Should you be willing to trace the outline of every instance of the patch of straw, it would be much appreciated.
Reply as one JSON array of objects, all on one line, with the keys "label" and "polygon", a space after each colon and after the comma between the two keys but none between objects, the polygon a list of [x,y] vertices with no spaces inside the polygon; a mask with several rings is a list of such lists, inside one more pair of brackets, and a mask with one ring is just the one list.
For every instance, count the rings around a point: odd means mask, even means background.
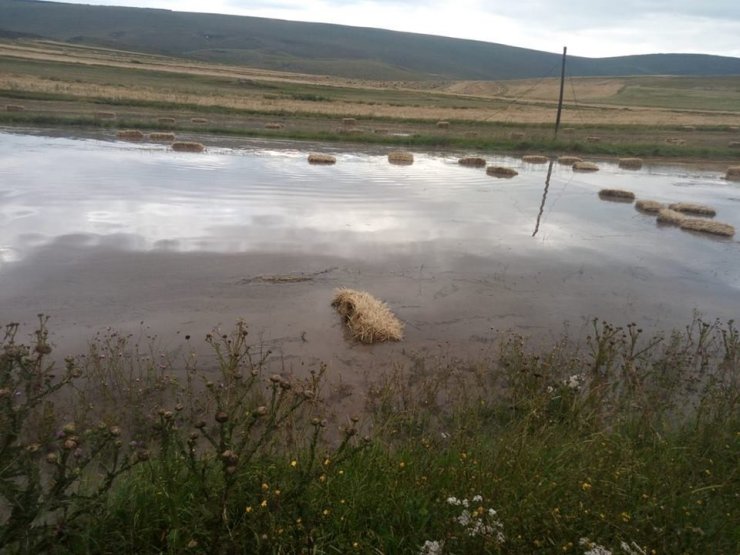
[{"label": "patch of straw", "polygon": [[696,203],[674,203],[669,205],[669,209],[679,212],[688,214],[712,217],[716,215],[716,210],[709,206]]},{"label": "patch of straw", "polygon": [[386,341],[400,341],[403,337],[403,325],[384,302],[377,299],[367,292],[349,289],[337,289],[331,304],[341,315],[353,338],[361,342],[369,344]]},{"label": "patch of straw", "polygon": [[618,189],[601,189],[598,194],[602,200],[606,200],[622,202],[632,202],[635,198],[634,192]]},{"label": "patch of straw", "polygon": [[710,220],[694,218],[685,218],[680,224],[681,229],[698,232],[722,236],[731,237],[735,234],[734,226],[727,224]]},{"label": "patch of straw", "polygon": [[676,225],[680,225],[684,220],[689,219],[685,215],[679,212],[672,210],[668,208],[664,208],[659,210],[657,218],[657,223]]},{"label": "patch of straw", "polygon": [[266,129],[282,129],[284,126],[284,124],[277,122],[269,122],[264,125],[265,130]]},{"label": "patch of straw", "polygon": [[486,170],[487,175],[495,177],[506,178],[510,178],[519,175],[517,171],[511,168],[500,166],[488,166]]},{"label": "patch of straw", "polygon": [[336,163],[336,158],[331,155],[320,153],[310,153],[308,156],[308,161],[310,164],[321,165],[332,165]]},{"label": "patch of straw", "polygon": [[439,121],[436,123],[436,127],[442,129],[446,129],[450,127],[450,125],[449,121]]},{"label": "patch of straw", "polygon": [[20,105],[7,104],[5,107],[6,112],[21,112],[25,111],[25,107]]},{"label": "patch of straw", "polygon": [[413,154],[405,151],[395,151],[388,154],[388,160],[391,164],[404,165],[408,165],[413,164],[414,158]]},{"label": "patch of straw", "polygon": [[141,141],[144,137],[144,133],[139,130],[119,130],[117,133],[117,138],[124,140],[133,141]]},{"label": "patch of straw", "polygon": [[726,171],[725,178],[728,180],[736,180],[740,181],[740,166],[731,166],[733,167],[728,167]]},{"label": "patch of straw", "polygon": [[601,138],[598,136],[588,136],[586,139],[587,142],[592,143],[596,143],[601,141]]},{"label": "patch of straw", "polygon": [[149,134],[149,139],[153,141],[160,141],[165,142],[170,141],[174,141],[176,137],[174,133],[164,132],[153,132]]},{"label": "patch of straw", "polygon": [[643,165],[643,160],[639,158],[620,158],[618,162],[618,167],[625,169],[635,169],[633,170],[641,169]]},{"label": "patch of straw", "polygon": [[599,171],[599,167],[595,164],[590,162],[585,161],[575,162],[572,167],[573,171],[586,172],[592,172]]},{"label": "patch of straw", "polygon": [[205,146],[200,143],[194,142],[185,142],[181,141],[172,143],[171,147],[173,151],[182,152],[189,152],[198,153],[203,152]]},{"label": "patch of straw", "polygon": [[558,159],[558,163],[564,165],[568,165],[572,166],[574,164],[578,162],[583,162],[583,159],[577,156],[573,156],[565,155],[564,156],[560,156]]},{"label": "patch of straw", "polygon": [[639,211],[647,213],[658,213],[662,209],[666,208],[665,205],[659,202],[651,200],[641,200],[636,200],[635,208]]},{"label": "patch of straw", "polygon": [[190,122],[197,124],[203,124],[208,123],[208,119],[204,118],[199,118],[195,117],[197,118],[191,118]]},{"label": "patch of straw", "polygon": [[465,157],[458,160],[458,164],[463,166],[474,167],[486,167],[486,160],[480,157]]},{"label": "patch of straw", "polygon": [[551,160],[547,156],[539,155],[526,155],[522,157],[523,161],[527,163],[538,164],[544,164],[549,162]]}]

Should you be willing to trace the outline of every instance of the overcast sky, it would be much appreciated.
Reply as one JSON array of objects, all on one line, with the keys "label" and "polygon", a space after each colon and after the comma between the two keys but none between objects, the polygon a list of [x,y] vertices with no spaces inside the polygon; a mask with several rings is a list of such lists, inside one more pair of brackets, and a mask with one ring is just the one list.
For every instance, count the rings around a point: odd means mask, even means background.
[{"label": "overcast sky", "polygon": [[571,55],[595,57],[664,52],[701,53],[740,57],[740,0],[458,0],[454,2],[438,0],[211,0],[207,2],[195,0],[67,0],[75,3],[162,8],[183,11],[232,14],[371,27],[480,40],[559,53],[566,44]]}]

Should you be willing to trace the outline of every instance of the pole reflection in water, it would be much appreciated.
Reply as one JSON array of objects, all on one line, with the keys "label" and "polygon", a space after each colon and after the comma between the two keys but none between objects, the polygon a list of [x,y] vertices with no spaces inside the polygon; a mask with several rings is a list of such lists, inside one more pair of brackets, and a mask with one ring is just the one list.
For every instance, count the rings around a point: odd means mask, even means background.
[{"label": "pole reflection in water", "polygon": [[539,211],[536,221],[536,225],[532,237],[536,236],[538,232],[540,226],[541,218],[543,214],[545,204],[549,188],[552,171],[554,162],[554,158],[551,158],[549,163],[548,170],[545,182],[545,187],[543,193],[542,200]]}]

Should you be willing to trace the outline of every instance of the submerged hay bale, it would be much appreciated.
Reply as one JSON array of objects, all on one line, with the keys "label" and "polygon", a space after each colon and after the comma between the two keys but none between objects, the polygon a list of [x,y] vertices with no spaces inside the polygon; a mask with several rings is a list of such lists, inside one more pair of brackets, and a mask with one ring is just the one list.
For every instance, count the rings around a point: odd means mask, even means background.
[{"label": "submerged hay bale", "polygon": [[583,162],[583,159],[579,157],[566,155],[567,156],[560,156],[558,159],[558,163],[564,165],[568,165],[572,166],[574,164],[578,162]]},{"label": "submerged hay bale", "polygon": [[657,218],[657,222],[664,224],[680,225],[684,220],[689,219],[684,214],[668,208],[664,208],[659,210]]},{"label": "submerged hay bale", "polygon": [[588,172],[594,172],[599,170],[599,167],[595,164],[590,162],[584,161],[573,163],[572,167],[573,171]]},{"label": "submerged hay bale", "polygon": [[525,133],[523,132],[511,132],[510,134],[510,138],[514,140],[520,140],[525,138]]},{"label": "submerged hay bale", "polygon": [[203,152],[205,146],[200,143],[194,142],[175,142],[171,144],[172,151],[183,152],[191,152],[198,153]]},{"label": "submerged hay bale", "polygon": [[168,125],[174,125],[176,122],[175,118],[169,117],[160,117],[156,119],[159,124]]},{"label": "submerged hay bale", "polygon": [[388,160],[391,164],[404,165],[408,165],[413,164],[414,160],[413,154],[405,151],[395,151],[388,154]]},{"label": "submerged hay bale", "polygon": [[618,162],[618,167],[625,169],[641,169],[643,164],[643,160],[639,158],[620,158]]},{"label": "submerged hay bale", "polygon": [[592,143],[596,143],[601,141],[601,138],[598,136],[588,136],[586,139],[586,141]]},{"label": "submerged hay bale", "polygon": [[116,119],[116,113],[114,112],[100,111],[94,113],[94,117],[98,119]]},{"label": "submerged hay bale", "polygon": [[669,205],[669,209],[682,213],[712,217],[716,215],[716,210],[709,206],[696,203],[674,203]]},{"label": "submerged hay bale", "polygon": [[153,141],[174,141],[176,137],[174,133],[164,132],[153,132],[149,134],[149,139]]},{"label": "submerged hay bale", "polygon": [[519,175],[517,171],[511,168],[500,166],[488,166],[486,170],[487,175],[495,177],[510,178]]},{"label": "submerged hay bale", "polygon": [[665,205],[659,202],[651,200],[641,200],[636,200],[635,208],[639,211],[649,213],[658,213],[660,210],[665,208]]},{"label": "submerged hay bale", "polygon": [[733,148],[739,148],[740,146],[740,141],[731,141],[728,143],[728,147]]},{"label": "submerged hay bale", "polygon": [[685,218],[680,224],[681,229],[729,237],[735,236],[735,228],[731,225],[714,221],[695,218]]},{"label": "submerged hay bale", "polygon": [[25,107],[20,105],[16,105],[10,104],[5,106],[5,107],[6,112],[21,112],[25,111]]},{"label": "submerged hay bale", "polygon": [[269,122],[264,125],[265,129],[282,129],[284,126],[284,124],[277,122]]},{"label": "submerged hay bale", "polygon": [[627,202],[631,203],[635,198],[634,192],[618,189],[601,189],[598,194],[602,200],[606,200],[622,202]]},{"label": "submerged hay bale", "polygon": [[357,122],[356,118],[347,117],[342,119],[342,124],[345,126],[350,127],[354,126],[358,123]]},{"label": "submerged hay bale", "polygon": [[336,163],[336,158],[331,155],[320,153],[312,153],[308,155],[308,161],[310,164],[323,165],[331,165]]},{"label": "submerged hay bale", "polygon": [[522,157],[523,161],[527,163],[540,164],[544,164],[549,162],[550,160],[547,156],[539,155],[526,155]]},{"label": "submerged hay bale", "polygon": [[733,166],[728,168],[726,171],[725,178],[728,180],[740,180],[740,166]]},{"label": "submerged hay bale", "polygon": [[436,123],[436,127],[441,129],[445,129],[449,128],[450,124],[448,121],[439,121]]},{"label": "submerged hay bale", "polygon": [[144,139],[144,133],[138,130],[119,130],[117,133],[117,138],[130,141],[138,141]]},{"label": "submerged hay bale", "polygon": [[465,157],[458,160],[459,165],[471,167],[486,167],[486,162],[484,158],[478,157]]},{"label": "submerged hay bale", "polygon": [[208,119],[204,118],[199,118],[195,117],[197,118],[191,118],[190,122],[197,124],[203,124],[208,123]]},{"label": "submerged hay bale", "polygon": [[354,339],[366,343],[371,343],[387,341],[400,341],[403,337],[403,325],[385,303],[375,298],[367,292],[348,289],[338,289],[335,294],[332,304],[343,318]]}]

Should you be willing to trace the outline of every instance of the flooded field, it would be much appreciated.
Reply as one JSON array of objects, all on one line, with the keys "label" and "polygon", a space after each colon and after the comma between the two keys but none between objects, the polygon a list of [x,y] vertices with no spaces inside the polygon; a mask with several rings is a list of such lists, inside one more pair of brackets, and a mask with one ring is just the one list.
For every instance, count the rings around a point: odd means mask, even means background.
[{"label": "flooded field", "polygon": [[[544,199],[548,165],[524,163],[519,158],[485,155],[487,163],[512,167],[520,173],[512,179],[497,179],[480,168],[461,167],[456,160],[467,153],[414,153],[415,163],[405,166],[389,165],[386,150],[343,150],[333,145],[238,141],[229,146],[208,146],[204,154],[177,153],[162,145],[0,132],[0,319],[33,324],[36,313],[50,314],[54,342],[64,351],[78,352],[93,334],[108,327],[136,333],[156,333],[165,346],[181,345],[186,334],[201,338],[217,324],[229,328],[239,317],[247,320],[256,340],[271,348],[289,369],[320,360],[328,363],[329,371],[357,377],[398,357],[420,353],[468,358],[487,352],[498,330],[512,329],[545,340],[561,333],[565,324],[578,336],[594,316],[625,324],[634,320],[647,329],[666,329],[687,324],[696,310],[708,318],[735,319],[740,313],[740,244],[737,238],[720,238],[657,225],[655,216],[638,212],[633,204],[602,200],[597,193],[603,188],[628,189],[639,199],[708,204],[717,210],[716,220],[740,227],[740,184],[723,180],[723,170],[647,164],[640,171],[620,169],[615,162],[597,161],[601,171],[581,174],[555,163]],[[362,288],[386,301],[406,325],[406,338],[402,343],[368,346],[347,342],[340,320],[329,304],[336,287]],[[306,163],[310,151],[334,154],[337,165],[316,166]]]}]

